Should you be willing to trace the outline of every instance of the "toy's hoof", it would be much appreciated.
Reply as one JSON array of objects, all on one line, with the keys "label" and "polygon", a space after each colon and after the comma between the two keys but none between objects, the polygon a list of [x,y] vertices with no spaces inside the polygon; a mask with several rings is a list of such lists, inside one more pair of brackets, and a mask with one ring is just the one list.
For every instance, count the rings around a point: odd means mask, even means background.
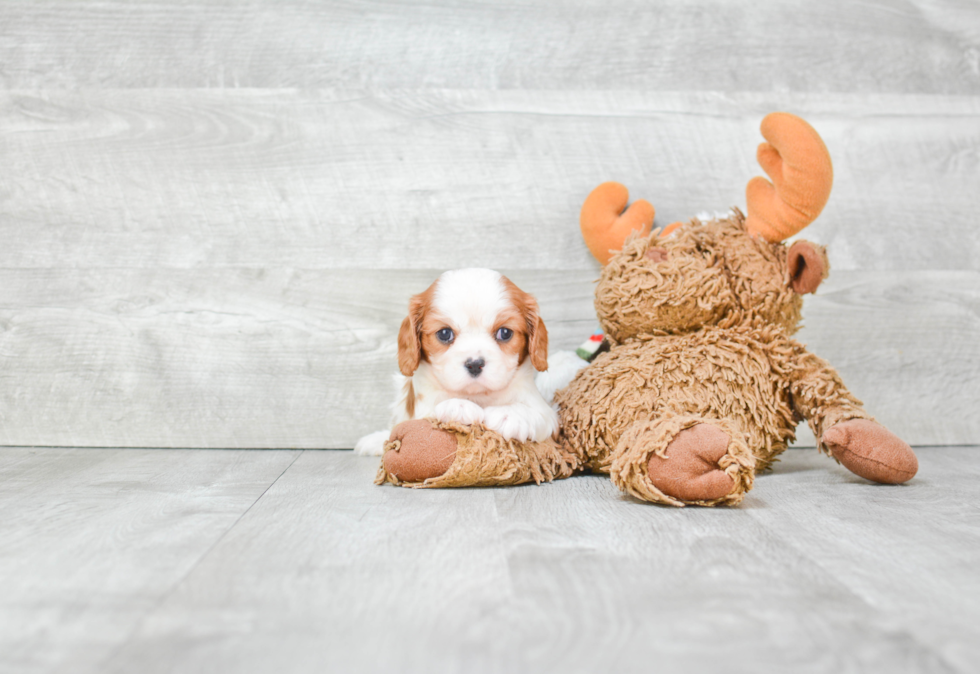
[{"label": "toy's hoof", "polygon": [[712,424],[700,423],[677,433],[666,448],[666,459],[654,454],[650,458],[648,464],[648,474],[655,487],[666,495],[685,501],[709,501],[725,497],[735,489],[735,482],[719,465],[719,461],[727,452],[730,441],[729,435]]},{"label": "toy's hoof", "polygon": [[865,419],[854,419],[834,425],[823,434],[822,441],[837,460],[852,472],[866,479],[885,484],[898,484],[908,481],[916,474],[918,467],[917,459],[910,446],[887,429],[873,421]]},{"label": "toy's hoof", "polygon": [[420,482],[443,475],[448,470],[455,460],[457,448],[457,441],[454,433],[434,427],[428,420],[413,420],[400,423],[393,429],[387,445],[393,443],[383,456],[384,469],[391,475],[403,482],[411,483]]}]

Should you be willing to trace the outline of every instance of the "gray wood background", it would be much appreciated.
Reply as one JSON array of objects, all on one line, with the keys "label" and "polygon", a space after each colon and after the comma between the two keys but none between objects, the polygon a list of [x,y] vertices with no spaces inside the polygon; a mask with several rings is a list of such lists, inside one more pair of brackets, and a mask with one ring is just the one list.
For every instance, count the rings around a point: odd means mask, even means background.
[{"label": "gray wood background", "polygon": [[827,209],[805,237],[829,246],[833,275],[806,305],[803,341],[834,364],[874,415],[913,444],[976,444],[980,431],[980,3],[958,0],[871,2],[624,1],[379,3],[321,2],[31,2],[7,0],[0,10],[0,445],[350,448],[359,435],[385,426],[397,330],[408,298],[446,268],[489,265],[538,296],[556,348],[574,348],[593,330],[592,283],[599,270],[579,238],[576,216],[583,197],[599,182],[616,178],[656,205],[660,224],[744,203],[744,185],[754,174],[759,120],[770,110],[788,110],[808,118],[824,137],[835,161],[836,185]]}]

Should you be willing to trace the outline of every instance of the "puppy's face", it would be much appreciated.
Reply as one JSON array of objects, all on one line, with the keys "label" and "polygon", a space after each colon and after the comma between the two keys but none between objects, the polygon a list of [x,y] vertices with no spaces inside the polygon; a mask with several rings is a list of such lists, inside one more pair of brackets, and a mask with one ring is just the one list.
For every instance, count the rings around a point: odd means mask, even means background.
[{"label": "puppy's face", "polygon": [[422,362],[428,363],[435,378],[444,391],[473,395],[503,390],[509,385],[521,365],[528,359],[538,371],[547,370],[547,331],[538,314],[537,304],[533,297],[517,288],[510,280],[496,272],[485,269],[466,269],[446,272],[424,292],[411,298],[408,314],[402,323],[398,343],[399,368],[404,375],[411,376]]}]

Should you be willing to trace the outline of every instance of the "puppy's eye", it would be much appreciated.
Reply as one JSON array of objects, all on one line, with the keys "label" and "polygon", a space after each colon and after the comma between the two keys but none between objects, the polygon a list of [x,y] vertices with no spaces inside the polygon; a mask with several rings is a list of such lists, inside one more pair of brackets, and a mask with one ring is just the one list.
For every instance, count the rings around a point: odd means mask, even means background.
[{"label": "puppy's eye", "polygon": [[452,329],[447,328],[443,328],[436,333],[437,339],[441,342],[447,344],[451,343],[454,339],[454,333]]},{"label": "puppy's eye", "polygon": [[495,337],[498,341],[505,342],[509,341],[513,337],[513,332],[510,328],[502,327],[497,330]]}]

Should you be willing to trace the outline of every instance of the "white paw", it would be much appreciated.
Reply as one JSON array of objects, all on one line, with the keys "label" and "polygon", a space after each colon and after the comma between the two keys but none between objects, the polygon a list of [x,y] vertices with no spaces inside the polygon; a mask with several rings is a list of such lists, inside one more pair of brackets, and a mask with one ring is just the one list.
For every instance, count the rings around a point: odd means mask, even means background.
[{"label": "white paw", "polygon": [[532,438],[533,434],[533,426],[526,413],[511,406],[500,406],[496,407],[489,407],[484,410],[484,426],[497,432],[506,439],[524,442]]},{"label": "white paw", "polygon": [[390,431],[385,430],[376,432],[366,435],[359,439],[354,448],[354,453],[363,456],[381,456],[384,452],[384,443],[390,438]]},{"label": "white paw", "polygon": [[466,425],[470,425],[484,421],[484,409],[475,403],[464,399],[454,399],[445,400],[434,407],[434,415],[437,420],[444,422],[454,422]]}]

